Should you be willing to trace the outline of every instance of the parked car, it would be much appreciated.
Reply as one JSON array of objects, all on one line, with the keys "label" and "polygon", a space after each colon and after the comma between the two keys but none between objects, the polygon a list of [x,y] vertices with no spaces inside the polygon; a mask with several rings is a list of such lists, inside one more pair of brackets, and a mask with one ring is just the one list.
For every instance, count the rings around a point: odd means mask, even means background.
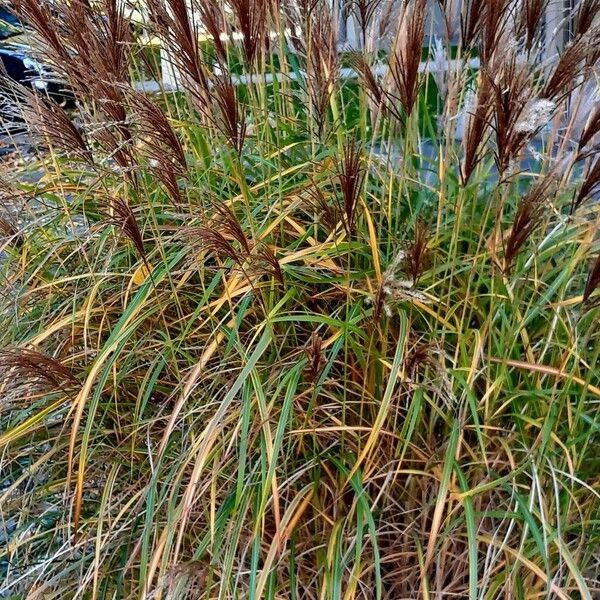
[{"label": "parked car", "polygon": [[6,75],[11,79],[18,82],[31,89],[44,93],[61,105],[66,105],[73,101],[73,97],[66,85],[53,71],[49,65],[41,63],[36,57],[31,44],[32,37],[15,15],[5,8],[0,8],[0,60]]}]

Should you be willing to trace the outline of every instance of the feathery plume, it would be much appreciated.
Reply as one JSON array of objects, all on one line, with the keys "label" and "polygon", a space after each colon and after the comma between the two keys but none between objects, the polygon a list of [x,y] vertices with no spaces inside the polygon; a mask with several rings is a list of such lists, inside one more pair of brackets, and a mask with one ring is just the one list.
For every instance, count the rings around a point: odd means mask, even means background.
[{"label": "feathery plume", "polygon": [[551,74],[547,80],[540,95],[543,98],[551,99],[558,103],[571,93],[582,82],[580,76],[590,57],[590,53],[600,41],[600,28],[599,30],[587,32],[574,39],[561,54],[555,67]]},{"label": "feathery plume", "polygon": [[600,254],[595,260],[589,272],[583,296],[583,302],[586,303],[590,298],[592,294],[600,285]]},{"label": "feathery plume", "polygon": [[538,131],[539,129],[548,124],[556,109],[556,104],[550,100],[544,99],[533,99],[526,104],[515,126],[515,132],[519,133],[532,134]]},{"label": "feathery plume", "polygon": [[461,177],[463,185],[467,184],[476,167],[481,159],[481,149],[489,126],[492,104],[492,92],[491,79],[483,73],[479,73],[479,84],[476,95],[472,92],[467,94],[464,111],[466,115],[466,133],[463,144],[464,148],[464,154],[461,166]]},{"label": "feathery plume", "polygon": [[349,10],[355,17],[361,36],[361,40],[363,47],[366,45],[367,36],[367,32],[373,18],[383,1],[384,0],[351,0],[349,4]]},{"label": "feathery plume", "polygon": [[72,157],[77,158],[89,164],[94,164],[92,152],[82,134],[65,110],[49,98],[34,93],[13,83],[6,83],[13,88],[18,102],[18,110],[32,132],[46,139],[52,146],[65,152]]},{"label": "feathery plume", "polygon": [[463,7],[463,0],[438,0],[444,20],[446,34],[448,39],[453,39],[457,33],[457,31],[460,27],[461,21],[461,11]]},{"label": "feathery plume", "polygon": [[33,380],[45,383],[56,389],[63,389],[78,385],[79,383],[72,370],[54,358],[45,353],[36,350],[25,348],[5,348],[0,350],[0,364],[3,377],[13,379],[15,375],[25,381]]},{"label": "feathery plume", "polygon": [[427,0],[410,0],[405,6],[401,16],[398,30],[390,58],[389,71],[394,87],[394,92],[398,97],[407,116],[412,112],[418,96],[420,82],[419,71],[422,49],[425,37],[425,26],[427,15]]},{"label": "feathery plume", "polygon": [[486,3],[479,0],[463,0],[462,4],[461,19],[461,46],[468,48],[473,46],[477,40],[480,31]]},{"label": "feathery plume", "polygon": [[285,282],[283,272],[280,263],[271,247],[266,244],[262,243],[258,245],[258,252],[253,257],[253,262],[257,265],[260,272],[273,279],[279,284],[283,286]]},{"label": "feathery plume", "polygon": [[575,38],[582,36],[591,30],[600,12],[600,0],[581,0],[580,5],[575,17],[574,24],[574,29],[573,33]]},{"label": "feathery plume", "polygon": [[489,65],[492,58],[496,53],[502,49],[502,45],[501,41],[505,38],[510,22],[508,15],[512,0],[485,0],[483,12],[480,26],[482,31],[481,52],[481,57],[483,64]]},{"label": "feathery plume", "polygon": [[219,219],[219,229],[226,236],[238,242],[245,255],[250,256],[252,245],[246,236],[239,220],[231,208],[222,202],[216,201],[211,205]]},{"label": "feathery plume", "polygon": [[359,52],[351,52],[348,58],[349,64],[356,72],[363,86],[373,103],[378,107],[382,107],[385,98],[384,91],[380,83],[375,76],[364,54]]},{"label": "feathery plume", "polygon": [[59,68],[63,67],[70,62],[70,58],[69,51],[61,36],[64,29],[60,24],[60,14],[58,11],[59,6],[55,7],[57,9],[54,13],[50,7],[49,3],[38,0],[12,0],[12,7],[22,20],[38,33],[42,44],[42,52],[53,62],[55,67]]},{"label": "feathery plume", "polygon": [[406,270],[405,259],[406,261],[406,254],[404,250],[400,250],[387,267],[383,274],[382,279],[374,298],[369,298],[369,301],[373,303],[373,317],[375,321],[378,321],[382,313],[389,317],[393,316],[392,307],[403,301],[417,301],[423,303],[430,302],[426,295],[421,292],[416,288],[414,280],[409,280],[399,277],[399,272]]},{"label": "feathery plume", "polygon": [[157,158],[161,154],[168,153],[169,159],[176,163],[182,172],[186,172],[187,164],[185,152],[182,144],[164,111],[147,95],[133,91],[129,91],[129,102],[138,118],[137,122],[140,132],[147,144],[151,147],[153,156]]},{"label": "feathery plume", "polygon": [[554,188],[554,181],[549,175],[534,185],[528,194],[520,199],[518,205],[515,217],[505,248],[505,267],[507,271],[511,269],[518,254],[523,246],[541,222],[544,212],[544,204]]},{"label": "feathery plume", "polygon": [[401,123],[404,118],[402,112],[394,98],[386,91],[381,83],[374,74],[364,54],[357,52],[351,52],[348,59],[350,65],[356,72],[360,81],[373,105],[374,114],[373,122],[378,111],[395,119]]},{"label": "feathery plume", "polygon": [[429,240],[429,231],[425,222],[419,217],[415,224],[414,236],[404,251],[405,256],[402,262],[403,269],[411,279],[415,287],[423,272],[430,268],[432,260],[432,253],[428,246]]},{"label": "feathery plume", "polygon": [[339,60],[337,48],[337,32],[332,11],[327,0],[313,0],[313,4],[308,13],[306,21],[307,33],[307,44],[306,48],[307,56],[307,87],[317,134],[320,138],[324,135],[330,99],[337,81]]},{"label": "feathery plume", "polygon": [[340,190],[342,198],[340,214],[341,212],[344,228],[349,236],[354,232],[354,223],[359,200],[366,174],[366,170],[363,161],[361,150],[359,146],[354,140],[348,139],[343,148],[343,153],[337,162],[336,182]]},{"label": "feathery plume", "polygon": [[590,163],[585,176],[581,187],[573,202],[572,203],[571,212],[573,212],[581,206],[586,200],[590,196],[600,191],[600,154],[596,154],[594,159]]},{"label": "feathery plume", "polygon": [[196,5],[199,20],[208,33],[211,37],[214,44],[217,59],[222,69],[226,67],[228,60],[227,50],[220,34],[228,32],[228,25],[224,15],[224,10],[220,3],[210,0],[197,0]]},{"label": "feathery plume", "polygon": [[201,227],[193,229],[193,233],[197,234],[202,244],[206,250],[213,253],[222,260],[229,259],[238,265],[243,264],[244,260],[241,254],[237,251],[229,240],[221,233],[214,228],[206,227]]},{"label": "feathery plume", "polygon": [[248,68],[252,69],[259,52],[265,47],[268,41],[267,0],[228,0],[234,15],[237,27],[242,35],[242,44]]},{"label": "feathery plume", "polygon": [[541,22],[548,4],[548,0],[523,0],[518,27],[518,33],[523,32],[525,40],[525,45],[528,51],[532,49],[538,36],[539,26]]},{"label": "feathery plume", "polygon": [[499,171],[503,173],[508,170],[512,162],[519,154],[525,146],[528,140],[543,126],[548,122],[540,120],[550,117],[555,107],[552,102],[542,97],[537,101],[533,96],[534,92],[532,78],[528,65],[520,61],[514,53],[501,66],[497,74],[485,69],[484,74],[488,79],[492,89],[493,111],[493,123],[496,140],[496,160]]},{"label": "feathery plume", "polygon": [[433,354],[436,349],[434,344],[422,341],[414,340],[409,346],[407,350],[406,355],[403,362],[406,375],[410,381],[414,381],[418,372],[430,367],[440,371],[440,364],[434,358]]},{"label": "feathery plume", "polygon": [[187,161],[183,146],[164,111],[146,95],[132,91],[128,91],[128,102],[136,116],[137,127],[146,148],[151,170],[155,177],[163,184],[169,195],[176,205],[180,205],[182,201],[179,179],[187,176]]},{"label": "feathery plume", "polygon": [[315,332],[313,332],[310,337],[306,352],[308,363],[304,371],[304,375],[309,383],[313,383],[317,381],[326,363],[326,360],[323,351],[323,339]]},{"label": "feathery plume", "polygon": [[582,131],[578,144],[579,151],[583,150],[600,132],[600,98],[595,94],[596,104],[589,117]]},{"label": "feathery plume", "polygon": [[213,90],[215,100],[219,110],[219,117],[216,122],[232,146],[239,155],[241,153],[246,136],[247,127],[245,113],[243,106],[239,100],[237,90],[228,76],[215,77],[213,81],[214,85]]},{"label": "feathery plume", "polygon": [[169,51],[176,77],[180,77],[182,86],[190,96],[199,112],[205,116],[210,115],[210,99],[208,77],[205,65],[201,58],[198,30],[195,19],[189,8],[186,0],[148,0],[147,4],[149,11],[150,17],[165,45]]},{"label": "feathery plume", "polygon": [[121,198],[111,199],[110,205],[111,215],[108,222],[119,227],[122,232],[130,239],[143,261],[147,263],[143,237],[132,209],[127,200]]}]

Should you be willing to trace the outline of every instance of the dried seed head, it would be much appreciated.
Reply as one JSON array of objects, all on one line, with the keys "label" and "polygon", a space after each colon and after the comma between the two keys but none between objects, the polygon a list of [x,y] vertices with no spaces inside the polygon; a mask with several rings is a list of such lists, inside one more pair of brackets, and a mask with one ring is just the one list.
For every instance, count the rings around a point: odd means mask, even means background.
[{"label": "dried seed head", "polygon": [[310,338],[306,352],[308,363],[304,372],[307,379],[310,383],[315,383],[318,379],[326,363],[326,360],[322,349],[323,339],[315,332],[313,332]]},{"label": "dried seed head", "polygon": [[431,267],[432,261],[432,254],[431,250],[428,246],[429,240],[429,231],[427,225],[422,219],[418,218],[415,225],[414,237],[407,246],[405,252],[405,257],[402,264],[404,270],[412,279],[414,287],[423,273],[423,272]]},{"label": "dried seed head", "polygon": [[119,227],[124,234],[130,239],[137,251],[140,257],[146,262],[146,255],[143,237],[132,209],[127,200],[120,198],[110,200],[110,207],[112,214],[108,222]]},{"label": "dried seed head", "polygon": [[363,160],[361,147],[354,140],[348,139],[344,146],[342,156],[338,159],[337,164],[336,182],[339,187],[341,193],[342,199],[341,213],[343,217],[343,224],[349,236],[353,233],[356,213],[366,174],[366,170]]},{"label": "dried seed head", "polygon": [[335,18],[330,3],[325,0],[314,0],[306,18],[305,30],[307,60],[307,88],[317,135],[322,138],[325,134],[330,100],[338,78],[339,66],[339,59],[337,47],[338,35]]},{"label": "dried seed head", "polygon": [[23,242],[23,236],[11,219],[0,217],[0,239],[5,243],[9,243],[18,248],[22,246]]},{"label": "dried seed head", "polygon": [[200,227],[188,231],[188,236],[195,235],[199,240],[204,248],[208,251],[213,253],[223,260],[229,259],[239,266],[243,264],[244,259],[238,250],[235,249],[231,242],[221,232],[214,228],[206,227]]},{"label": "dried seed head", "polygon": [[283,272],[279,261],[275,255],[274,250],[269,246],[263,243],[259,245],[258,253],[253,258],[258,267],[258,270],[268,277],[273,279],[278,283],[283,286],[285,282]]},{"label": "dried seed head", "polygon": [[574,37],[578,37],[587,33],[591,30],[600,12],[600,0],[581,0],[579,9],[576,14],[574,28]]},{"label": "dried seed head", "polygon": [[425,27],[427,16],[427,0],[410,0],[405,6],[402,12],[397,33],[389,63],[389,71],[394,87],[394,91],[389,93],[398,97],[406,114],[411,114],[418,96],[420,82],[419,69],[425,36]]},{"label": "dried seed head", "polygon": [[428,366],[436,366],[432,353],[434,349],[433,345],[427,342],[417,341],[410,346],[404,358],[404,367],[405,373],[409,380],[414,381],[416,375],[419,371],[424,369]]},{"label": "dried seed head", "polygon": [[54,358],[40,351],[26,348],[6,348],[0,350],[1,377],[5,379],[12,379],[16,376],[23,381],[32,381],[44,383],[55,389],[63,389],[79,384],[72,370]]},{"label": "dried seed head", "polygon": [[481,160],[482,147],[489,129],[489,124],[491,116],[493,94],[492,81],[485,73],[480,73],[479,78],[479,84],[476,95],[473,91],[468,91],[463,112],[466,116],[466,133],[463,138],[464,156],[461,168],[461,180],[465,186]]},{"label": "dried seed head", "polygon": [[592,294],[600,285],[600,254],[595,260],[589,273],[588,276],[583,296],[583,303],[588,302]]},{"label": "dried seed head", "polygon": [[[416,250],[416,244],[411,245],[408,252],[403,249],[397,253],[384,271],[381,282],[374,297],[371,301],[374,308],[373,313],[374,321],[378,320],[382,312],[388,316],[392,317],[392,307],[403,301],[416,301],[427,305],[430,301],[425,294],[416,289],[413,273],[419,270],[418,278],[423,267],[429,259],[425,256],[428,252],[422,242],[424,235],[416,234],[422,239],[418,244],[420,250]],[[413,269],[410,280],[402,276]]]},{"label": "dried seed head", "polygon": [[195,5],[198,19],[211,37],[216,51],[216,56],[221,68],[225,68],[228,62],[227,50],[221,37],[222,33],[229,33],[229,29],[227,21],[225,17],[224,7],[220,3],[213,0],[197,0]]},{"label": "dried seed head", "polygon": [[518,24],[518,33],[524,32],[526,48],[531,51],[538,36],[540,25],[549,1],[550,0],[523,0],[520,16],[520,20]]},{"label": "dried seed head", "polygon": [[503,47],[508,40],[514,40],[514,36],[511,35],[510,28],[512,23],[509,17],[509,11],[513,0],[485,0],[484,5],[481,26],[482,33],[481,56],[482,61],[485,65],[489,66],[495,54],[500,50],[506,51]]},{"label": "dried seed head", "polygon": [[216,124],[220,128],[227,139],[236,152],[240,154],[242,150],[246,136],[247,130],[246,117],[244,108],[242,104],[239,100],[237,90],[228,76],[214,78],[214,95],[219,111],[219,116],[216,120]]},{"label": "dried seed head", "polygon": [[61,107],[51,100],[13,83],[7,84],[13,89],[12,102],[18,101],[18,107],[14,107],[21,115],[33,134],[41,138],[42,144],[46,141],[57,150],[67,153],[71,158],[75,158],[92,165],[94,161],[91,150],[83,134],[74,123],[72,117]]},{"label": "dried seed head", "polygon": [[442,100],[445,99],[448,91],[448,67],[449,57],[444,43],[440,37],[435,37],[431,52],[431,60],[429,63],[429,71],[432,75],[435,81],[439,93]]},{"label": "dried seed head", "polygon": [[376,78],[364,54],[357,52],[351,52],[349,55],[349,62],[356,72],[363,86],[373,103],[378,107],[382,106],[384,101],[384,92],[380,82]]},{"label": "dried seed head", "polygon": [[600,132],[600,95],[596,87],[591,96],[591,101],[584,104],[581,112],[585,115],[589,115],[581,132],[580,138],[578,142],[578,148],[580,152],[592,142]]},{"label": "dried seed head", "polygon": [[493,121],[496,143],[496,162],[500,172],[504,174],[517,159],[530,138],[540,127],[531,128],[540,124],[537,114],[532,110],[536,105],[542,107],[545,111],[540,115],[545,119],[547,114],[553,107],[550,102],[541,102],[534,98],[534,80],[528,64],[520,62],[517,53],[511,53],[497,71],[484,70],[484,76],[488,78],[492,90],[493,108]]},{"label": "dried seed head", "polygon": [[590,163],[581,187],[572,204],[572,212],[578,208],[591,196],[600,191],[600,154],[596,154],[594,159]]},{"label": "dried seed head", "polygon": [[198,28],[194,17],[188,3],[184,0],[146,0],[151,20],[161,41],[171,57],[173,70],[183,88],[189,95],[200,114],[207,119],[211,113],[211,108],[207,66],[202,59],[202,54],[199,44]]},{"label": "dried seed head", "polygon": [[384,0],[351,0],[349,4],[349,9],[356,19],[361,36],[363,47],[366,45],[367,33],[369,27],[377,11]]},{"label": "dried seed head", "polygon": [[574,39],[561,54],[554,69],[548,78],[539,97],[553,100],[558,103],[572,92],[583,80],[581,76],[582,72],[587,65],[590,58],[590,52],[597,50],[597,46],[600,41],[600,29],[593,29]]},{"label": "dried seed head", "polygon": [[268,42],[268,24],[267,20],[268,12],[268,4],[267,0],[229,0],[229,4],[233,12],[237,28],[242,35],[242,44],[247,65],[250,69],[254,68],[255,61],[259,54]]},{"label": "dried seed head", "polygon": [[481,29],[481,25],[485,10],[485,3],[478,0],[466,0],[462,2],[461,21],[461,45],[466,48],[473,46],[477,40]]},{"label": "dried seed head", "polygon": [[251,249],[252,245],[246,236],[239,220],[231,208],[222,202],[216,201],[212,205],[217,216],[218,214],[219,229],[226,236],[238,242],[241,249],[247,257],[251,254]]},{"label": "dried seed head", "polygon": [[164,110],[160,107],[147,95],[130,90],[128,94],[128,102],[137,117],[137,123],[141,134],[151,151],[151,155],[161,164],[161,159],[166,153],[170,161],[178,165],[178,170],[183,174],[187,169],[187,162],[185,152],[182,144],[171,124]]},{"label": "dried seed head", "polygon": [[545,203],[550,196],[554,193],[556,187],[554,178],[547,176],[534,185],[528,194],[520,199],[518,205],[514,221],[505,248],[505,263],[507,271],[511,269],[522,247],[541,223],[544,213]]}]

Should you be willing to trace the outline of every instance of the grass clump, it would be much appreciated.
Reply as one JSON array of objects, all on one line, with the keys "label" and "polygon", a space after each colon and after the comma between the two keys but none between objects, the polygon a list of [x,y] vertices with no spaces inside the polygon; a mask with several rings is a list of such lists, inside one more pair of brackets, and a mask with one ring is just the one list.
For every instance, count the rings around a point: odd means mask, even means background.
[{"label": "grass clump", "polygon": [[[597,65],[600,34],[586,1],[575,15],[575,38],[559,53],[541,43],[545,2],[466,2],[457,21],[448,1],[445,38],[432,43],[424,72],[420,66],[430,7],[426,2],[354,2],[361,50],[338,54],[338,13],[324,0],[305,2],[147,0],[147,28],[170,53],[179,90],[146,96],[135,89],[135,68],[145,54],[119,2],[19,0],[13,4],[41,40],[45,58],[69,83],[78,101],[74,115],[36,95],[15,89],[28,127],[40,142],[36,183],[5,173],[3,192],[1,403],[0,590],[12,598],[588,598],[598,595],[600,374],[597,288],[600,284]],[[209,43],[199,36],[197,16],[203,20]]]}]

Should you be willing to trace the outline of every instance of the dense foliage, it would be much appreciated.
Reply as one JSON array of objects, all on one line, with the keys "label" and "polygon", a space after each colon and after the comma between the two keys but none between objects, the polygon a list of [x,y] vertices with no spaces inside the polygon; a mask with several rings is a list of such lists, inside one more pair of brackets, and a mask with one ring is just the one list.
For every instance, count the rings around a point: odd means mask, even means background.
[{"label": "dense foliage", "polygon": [[[428,41],[427,1],[351,2],[361,50],[338,48],[337,9],[324,0],[229,0],[147,0],[146,24],[133,24],[117,0],[18,0],[14,5],[38,37],[45,58],[74,91],[78,105],[72,113],[21,88],[12,92],[40,151],[30,170],[3,174],[0,341],[0,591],[9,598],[267,598],[275,599],[428,598],[591,598],[599,595],[600,387],[598,192],[600,188],[597,1],[583,0],[573,17],[574,38],[557,53],[544,25],[544,0],[465,2],[459,20],[452,18],[453,0],[436,7],[447,10],[446,38]],[[141,71],[160,79],[153,38],[172,59],[179,90],[142,93],[134,85]]]}]

